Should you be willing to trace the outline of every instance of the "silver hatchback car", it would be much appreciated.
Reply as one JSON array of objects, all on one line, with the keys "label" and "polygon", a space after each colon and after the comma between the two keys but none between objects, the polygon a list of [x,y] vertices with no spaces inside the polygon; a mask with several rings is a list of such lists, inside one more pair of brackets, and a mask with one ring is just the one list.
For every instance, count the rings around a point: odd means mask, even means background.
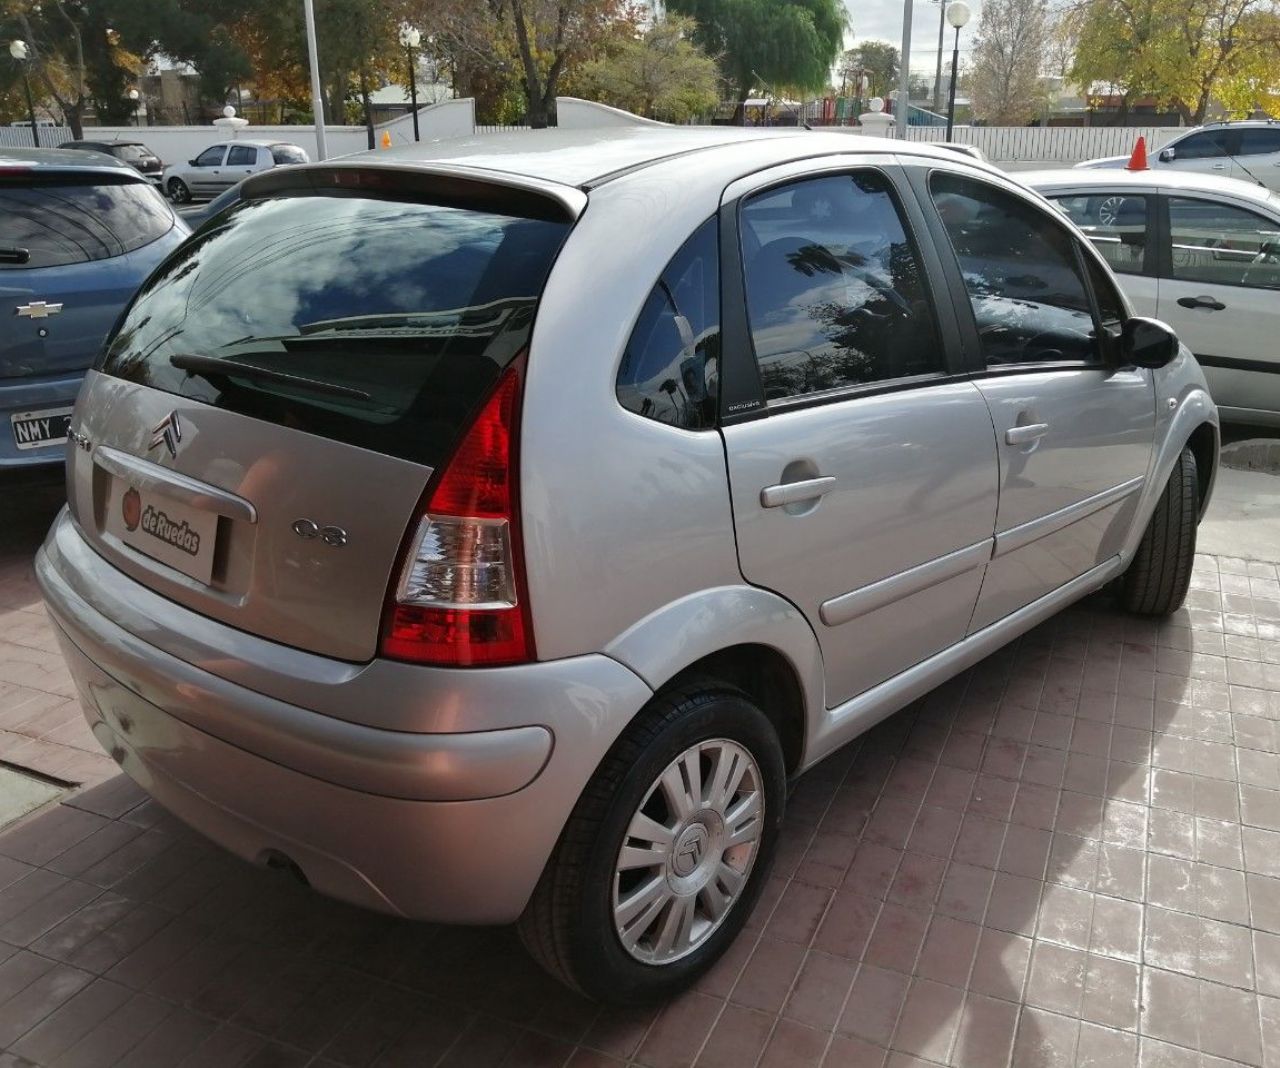
[{"label": "silver hatchback car", "polygon": [[37,572],[96,735],[125,771],[178,817],[248,860],[286,867],[324,893],[410,918],[476,924],[518,922],[527,946],[554,975],[590,995],[627,1003],[685,987],[723,952],[747,919],[780,844],[789,782],[878,721],[1084,595],[1114,581],[1124,609],[1162,615],[1182,604],[1218,454],[1217,414],[1195,361],[1164,325],[1134,317],[1100,256],[1066,218],[992,168],[952,152],[839,134],[647,129],[502,135],[269,172],[245,182],[242,202],[189,239],[136,296],[78,397],[68,454],[69,502],[39,553]]}]

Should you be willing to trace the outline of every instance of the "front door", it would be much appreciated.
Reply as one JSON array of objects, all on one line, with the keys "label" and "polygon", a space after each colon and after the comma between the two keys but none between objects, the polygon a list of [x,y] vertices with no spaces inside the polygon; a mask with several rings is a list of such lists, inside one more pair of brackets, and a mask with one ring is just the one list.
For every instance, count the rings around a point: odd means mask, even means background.
[{"label": "front door", "polygon": [[[1219,175],[1223,177],[1230,177],[1233,170],[1232,157],[1238,155],[1240,148],[1239,130],[1228,127],[1217,127],[1190,134],[1159,154],[1159,160],[1177,170]],[[1165,158],[1171,150],[1172,159]]]},{"label": "front door", "polygon": [[808,618],[823,650],[828,706],[839,704],[964,638],[991,548],[997,498],[996,457],[990,417],[978,388],[954,374],[931,293],[938,277],[936,254],[923,259],[910,222],[924,219],[916,204],[905,215],[888,166],[851,169],[771,184],[767,177],[723,214],[725,231],[739,230],[743,289],[726,291],[726,315],[746,311],[742,344],[758,401],[752,417],[735,423],[732,405],[724,433],[741,569],[746,579],[790,599]]},{"label": "front door", "polygon": [[197,197],[210,197],[215,196],[224,188],[220,185],[222,168],[226,157],[227,145],[214,145],[197,156],[189,173],[191,193]]},{"label": "front door", "polygon": [[1172,195],[1167,197],[1169,243],[1163,254],[1159,287],[1158,317],[1169,323],[1202,364],[1214,401],[1227,410],[1227,417],[1240,421],[1280,422],[1280,346],[1276,339],[1276,311],[1280,304],[1280,219],[1206,196]]},{"label": "front door", "polygon": [[1125,313],[1118,294],[1105,271],[1053,214],[1024,196],[977,178],[938,170],[930,177],[929,190],[953,247],[973,315],[967,325],[982,362],[976,382],[989,407],[999,449],[1000,495],[994,551],[971,627],[980,630],[1115,556],[1131,525],[1150,460],[1154,429],[1154,391],[1150,371],[1113,366],[1104,327],[1116,332]]}]

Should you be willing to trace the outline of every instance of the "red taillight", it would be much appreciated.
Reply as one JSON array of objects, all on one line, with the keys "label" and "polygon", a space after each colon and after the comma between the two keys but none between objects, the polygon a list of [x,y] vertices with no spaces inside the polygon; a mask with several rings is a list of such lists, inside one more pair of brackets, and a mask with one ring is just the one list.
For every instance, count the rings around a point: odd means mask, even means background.
[{"label": "red taillight", "polygon": [[412,531],[402,565],[393,582],[380,650],[385,657],[450,666],[510,664],[532,660],[534,653],[522,572],[518,519],[515,455],[523,360],[509,366],[430,490],[422,515]]}]

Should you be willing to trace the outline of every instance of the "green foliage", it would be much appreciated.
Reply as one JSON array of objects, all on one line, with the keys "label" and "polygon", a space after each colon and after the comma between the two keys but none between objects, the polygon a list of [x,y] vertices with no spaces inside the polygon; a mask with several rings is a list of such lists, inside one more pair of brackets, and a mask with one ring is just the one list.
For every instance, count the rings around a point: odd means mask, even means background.
[{"label": "green foliage", "polygon": [[886,97],[898,87],[899,71],[899,52],[897,48],[883,41],[871,40],[862,43],[844,52],[840,65],[840,74],[853,86],[859,69],[868,78],[868,95]]},{"label": "green foliage", "polygon": [[994,125],[1022,125],[1032,118],[1046,97],[1040,75],[1048,38],[1047,16],[1044,0],[986,0],[983,6],[974,52],[969,87],[974,114]]},{"label": "green foliage", "polygon": [[571,84],[577,94],[652,118],[675,122],[687,121],[714,108],[718,99],[716,62],[689,39],[696,27],[692,20],[684,16],[671,15],[654,21],[641,36],[626,39],[611,55],[588,61],[577,74]]},{"label": "green foliage", "polygon": [[785,85],[807,90],[821,90],[829,84],[831,66],[839,52],[848,19],[841,0],[668,0],[667,11],[692,18],[698,26],[693,39],[709,54],[718,57],[722,75],[739,99],[745,99],[754,84],[761,80],[773,86]]}]

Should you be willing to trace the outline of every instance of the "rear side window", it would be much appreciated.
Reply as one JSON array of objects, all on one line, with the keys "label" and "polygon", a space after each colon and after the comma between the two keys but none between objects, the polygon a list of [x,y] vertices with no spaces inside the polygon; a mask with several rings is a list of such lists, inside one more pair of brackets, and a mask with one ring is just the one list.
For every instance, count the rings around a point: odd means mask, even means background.
[{"label": "rear side window", "polygon": [[470,415],[508,365],[527,344],[537,300],[569,223],[417,202],[356,196],[304,196],[242,203],[189,241],[142,289],[107,348],[101,369],[116,376],[301,431],[431,466],[443,461]]},{"label": "rear side window", "polygon": [[305,152],[297,146],[286,144],[278,144],[271,146],[270,150],[274,163],[278,165],[305,163],[309,161]]},{"label": "rear side window", "polygon": [[150,154],[143,146],[135,145],[119,145],[113,147],[113,154],[120,159],[131,162],[137,162],[145,159],[150,158]]},{"label": "rear side window", "polygon": [[1138,274],[1143,272],[1147,247],[1148,210],[1146,197],[1124,193],[1102,193],[1090,195],[1063,195],[1052,198],[1056,204],[1086,235],[1116,272]]},{"label": "rear side window", "polygon": [[648,297],[625,350],[616,385],[618,399],[625,408],[650,419],[687,429],[701,429],[715,426],[718,397],[720,342],[718,229],[715,218],[704,223],[677,252]]},{"label": "rear side window", "polygon": [[[120,184],[45,184],[14,187],[0,184],[0,248],[11,254],[0,257],[0,270],[55,267],[112,258],[145,246],[167,233],[175,225],[173,213],[158,191],[140,181]],[[11,250],[25,250],[25,257]]]},{"label": "rear side window", "polygon": [[1172,277],[1178,280],[1253,287],[1280,288],[1280,224],[1246,210],[1207,200],[1169,196]]},{"label": "rear side window", "polygon": [[916,252],[907,235],[886,177],[872,172],[807,179],[759,194],[747,200],[742,210],[743,254],[748,317],[767,403],[855,386],[944,371],[944,359]]},{"label": "rear side window", "polygon": [[1245,128],[1240,131],[1241,139],[1240,155],[1255,155],[1280,153],[1280,128],[1259,128]]},{"label": "rear side window", "polygon": [[253,146],[232,146],[228,152],[227,165],[256,165],[258,149]]},{"label": "rear side window", "polygon": [[1080,269],[1073,237],[1047,211],[995,187],[955,174],[936,172],[929,178],[932,196],[955,250],[971,301],[987,365],[991,366],[1099,360],[1101,356],[1088,294]]}]

